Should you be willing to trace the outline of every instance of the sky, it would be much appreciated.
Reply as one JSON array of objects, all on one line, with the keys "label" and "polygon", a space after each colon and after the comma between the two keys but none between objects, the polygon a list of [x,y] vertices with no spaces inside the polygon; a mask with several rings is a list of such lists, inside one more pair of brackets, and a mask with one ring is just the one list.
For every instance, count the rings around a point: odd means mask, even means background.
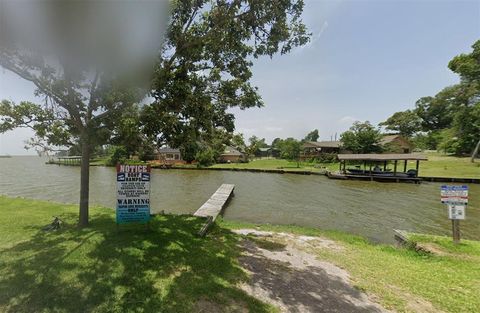
[{"label": "sky", "polygon": [[[382,122],[395,112],[413,108],[418,98],[434,95],[443,88],[458,82],[458,76],[447,69],[448,62],[456,55],[470,52],[472,44],[480,38],[480,1],[435,1],[431,0],[413,1],[337,1],[306,0],[303,18],[312,35],[312,42],[285,55],[275,55],[272,59],[267,56],[254,61],[253,82],[258,88],[265,103],[265,107],[242,110],[232,109],[236,117],[236,131],[244,134],[245,138],[255,135],[270,142],[277,137],[283,138],[290,137],[301,139],[311,130],[318,128],[321,140],[329,140],[349,128],[355,120],[368,121],[374,124]],[[0,99],[36,101],[31,84],[0,68]],[[24,141],[33,135],[26,129],[20,129],[0,135],[0,155],[36,154],[33,150],[24,150]]]}]

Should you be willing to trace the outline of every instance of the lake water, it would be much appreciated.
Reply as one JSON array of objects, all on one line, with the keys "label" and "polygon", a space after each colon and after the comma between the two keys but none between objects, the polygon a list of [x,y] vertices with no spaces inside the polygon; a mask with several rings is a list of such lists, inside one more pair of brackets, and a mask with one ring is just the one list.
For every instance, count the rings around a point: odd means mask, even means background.
[{"label": "lake water", "polygon": [[[152,210],[179,214],[192,213],[201,206],[222,183],[231,183],[236,185],[235,196],[225,211],[224,218],[234,220],[258,223],[287,224],[340,230],[364,236],[374,241],[393,242],[393,229],[401,229],[411,231],[444,235],[450,235],[451,222],[448,218],[446,206],[440,203],[440,183],[405,184],[331,180],[323,176],[216,171],[172,170],[156,170],[152,172],[151,193]],[[0,194],[56,201],[67,203],[78,203],[80,167],[45,165],[46,159],[37,157],[13,157],[0,159]],[[90,197],[91,203],[110,207],[115,207],[115,168],[91,167]],[[461,222],[463,237],[480,240],[480,185],[470,184],[470,203],[466,211],[467,219]]]}]

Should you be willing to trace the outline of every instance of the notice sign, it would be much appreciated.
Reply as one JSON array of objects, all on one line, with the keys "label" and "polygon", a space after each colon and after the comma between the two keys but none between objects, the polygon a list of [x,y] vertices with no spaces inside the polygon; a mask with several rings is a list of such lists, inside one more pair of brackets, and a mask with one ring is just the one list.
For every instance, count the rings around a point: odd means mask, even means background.
[{"label": "notice sign", "polygon": [[150,218],[150,165],[117,165],[117,194],[116,217],[117,224],[121,224],[133,222],[148,222]]},{"label": "notice sign", "polygon": [[462,185],[464,186],[449,186],[445,185],[441,187],[441,202],[447,204],[448,206],[449,219],[454,220],[461,220],[465,219],[465,210],[468,203],[468,186]]},{"label": "notice sign", "polygon": [[461,186],[451,186],[443,185],[445,186],[441,186],[441,201],[442,203],[453,204],[468,204],[468,186],[465,185]]}]

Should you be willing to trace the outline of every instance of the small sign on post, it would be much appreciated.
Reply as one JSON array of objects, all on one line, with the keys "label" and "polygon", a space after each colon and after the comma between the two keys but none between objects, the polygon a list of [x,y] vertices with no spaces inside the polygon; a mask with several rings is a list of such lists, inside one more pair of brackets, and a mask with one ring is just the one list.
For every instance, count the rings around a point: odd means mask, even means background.
[{"label": "small sign on post", "polygon": [[452,220],[452,229],[453,239],[454,243],[460,243],[460,224],[459,220],[464,220],[466,207],[468,203],[468,186],[465,185],[461,186],[449,186],[445,185],[441,187],[441,202],[447,204],[448,209],[449,219]]},{"label": "small sign on post", "polygon": [[134,222],[147,223],[150,219],[150,172],[151,170],[149,165],[117,165],[117,194],[116,217],[116,224],[124,224]]}]

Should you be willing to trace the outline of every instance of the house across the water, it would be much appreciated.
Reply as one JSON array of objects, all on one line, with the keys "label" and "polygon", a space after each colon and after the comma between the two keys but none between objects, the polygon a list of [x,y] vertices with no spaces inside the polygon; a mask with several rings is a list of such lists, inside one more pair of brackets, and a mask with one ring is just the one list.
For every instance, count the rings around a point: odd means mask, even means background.
[{"label": "house across the water", "polygon": [[412,145],[406,138],[399,134],[388,134],[384,135],[380,142],[381,145],[385,150],[386,151],[390,153],[411,153],[413,149]]},{"label": "house across the water", "polygon": [[[319,157],[323,154],[333,154],[350,153],[342,148],[342,141],[322,141],[318,142],[306,141],[302,146],[301,159],[310,159],[314,158]],[[384,153],[394,153],[407,154],[412,152],[413,148],[412,144],[404,137],[398,134],[385,134],[380,141],[380,146],[384,149]]]},{"label": "house across the water", "polygon": [[158,148],[156,155],[155,160],[161,163],[169,164],[184,163],[184,162],[181,155],[181,151],[178,149],[176,149],[168,147],[164,147],[159,149]]},{"label": "house across the water", "polygon": [[220,163],[236,163],[243,162],[246,160],[245,156],[246,155],[235,148],[230,146],[226,146],[224,152],[219,156],[218,161]]},{"label": "house across the water", "polygon": [[262,147],[264,148],[259,148],[257,152],[255,154],[256,157],[263,158],[269,158],[273,157],[274,158],[278,158],[280,154],[280,150],[272,147]]},{"label": "house across the water", "polygon": [[341,141],[322,141],[318,142],[308,141],[302,145],[302,151],[300,157],[302,159],[309,159],[313,158],[318,157],[322,154],[336,154],[341,153],[342,145]]}]

